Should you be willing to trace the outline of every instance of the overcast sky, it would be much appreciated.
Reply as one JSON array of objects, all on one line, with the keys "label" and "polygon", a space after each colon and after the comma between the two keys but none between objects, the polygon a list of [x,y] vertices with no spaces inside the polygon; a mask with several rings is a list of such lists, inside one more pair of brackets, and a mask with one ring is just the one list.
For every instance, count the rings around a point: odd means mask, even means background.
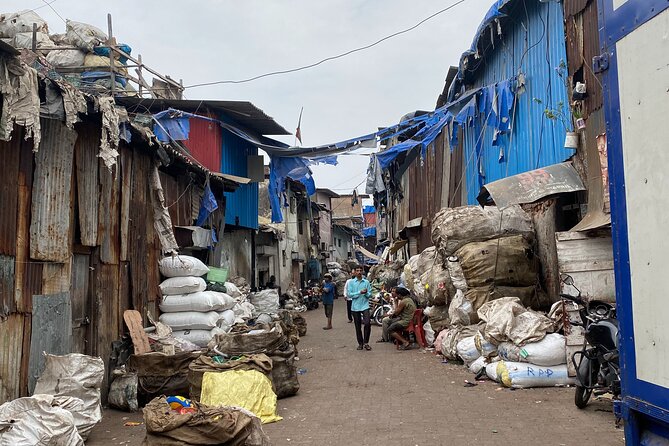
[{"label": "overcast sky", "polygon": [[[94,1],[57,0],[51,5],[62,17],[95,25],[107,32],[107,11],[113,15],[113,31],[118,41],[131,45],[134,55],[141,54],[145,64],[188,85],[218,80],[233,80],[300,66],[371,43],[385,36],[409,27],[437,11],[453,4],[456,0],[288,0],[202,1],[143,0],[106,2]],[[301,126],[304,145],[317,145],[343,140],[373,132],[378,128],[396,123],[403,114],[419,109],[433,110],[449,66],[458,64],[460,54],[470,45],[477,27],[493,0],[468,0],[410,32],[393,38],[367,50],[300,72],[261,79],[247,84],[210,86],[185,90],[186,99],[247,100],[255,104],[291,132],[295,130],[300,108],[305,107]],[[315,184],[345,193],[364,180],[368,157],[343,156],[338,167],[322,166],[314,168]],[[38,0],[3,0],[1,13],[41,7],[35,11],[48,22],[51,33],[64,32],[65,25],[55,12]],[[277,139],[293,144],[294,137]]]}]

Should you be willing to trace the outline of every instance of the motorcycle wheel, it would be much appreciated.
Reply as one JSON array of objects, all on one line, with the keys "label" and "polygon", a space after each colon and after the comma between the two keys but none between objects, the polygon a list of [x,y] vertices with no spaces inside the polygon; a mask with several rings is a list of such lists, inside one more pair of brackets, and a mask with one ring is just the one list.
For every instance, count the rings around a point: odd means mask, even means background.
[{"label": "motorcycle wheel", "polygon": [[580,409],[584,409],[587,405],[593,390],[577,385],[575,389],[575,405]]},{"label": "motorcycle wheel", "polygon": [[388,313],[391,309],[390,306],[383,306],[379,307],[375,310],[372,318],[374,323],[378,326],[382,326],[382,322],[384,315]]}]

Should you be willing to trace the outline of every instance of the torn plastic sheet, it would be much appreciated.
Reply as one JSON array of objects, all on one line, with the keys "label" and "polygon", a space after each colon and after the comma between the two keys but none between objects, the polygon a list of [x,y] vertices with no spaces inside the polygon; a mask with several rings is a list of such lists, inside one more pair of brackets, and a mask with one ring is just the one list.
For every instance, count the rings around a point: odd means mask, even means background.
[{"label": "torn plastic sheet", "polygon": [[212,191],[211,190],[208,180],[204,190],[200,203],[200,208],[196,223],[197,226],[202,226],[209,216],[218,208],[218,204]]},{"label": "torn plastic sheet", "polygon": [[100,148],[98,156],[102,159],[108,169],[111,169],[115,165],[119,154],[117,149],[120,141],[119,121],[119,116],[115,106],[114,99],[110,96],[98,98],[99,110],[102,116],[102,130],[101,135]]},{"label": "torn plastic sheet", "polygon": [[190,129],[189,114],[170,109],[153,115],[154,122],[153,129],[155,135],[160,142],[167,143],[173,140],[178,141],[188,140]]},{"label": "torn plastic sheet", "polygon": [[2,113],[0,117],[0,140],[10,141],[14,123],[25,128],[25,139],[33,138],[33,152],[38,150],[41,138],[40,115],[40,103],[37,71],[16,58],[0,58],[0,94],[2,94]]},{"label": "torn plastic sheet", "polygon": [[312,176],[312,172],[308,166],[312,163],[304,158],[296,157],[279,157],[271,156],[270,169],[270,181],[268,190],[272,215],[272,223],[278,223],[283,222],[282,207],[287,206],[285,195],[285,180],[289,178],[295,181],[299,181],[304,185],[309,196],[315,193],[315,183]]},{"label": "torn plastic sheet", "polygon": [[161,245],[163,253],[175,252],[179,249],[176,241],[170,216],[167,208],[165,204],[165,199],[157,165],[155,163],[152,168],[150,180],[151,200],[153,209],[154,227],[158,235]]}]

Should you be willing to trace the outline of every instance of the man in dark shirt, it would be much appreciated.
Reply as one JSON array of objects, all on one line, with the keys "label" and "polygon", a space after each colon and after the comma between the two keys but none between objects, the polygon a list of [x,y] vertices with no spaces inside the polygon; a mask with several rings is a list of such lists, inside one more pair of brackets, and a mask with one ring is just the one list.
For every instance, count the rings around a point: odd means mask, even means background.
[{"label": "man in dark shirt", "polygon": [[332,318],[333,312],[334,298],[336,287],[332,280],[332,275],[327,272],[324,276],[324,282],[322,286],[322,302],[325,310],[325,314],[327,319],[327,326],[322,328],[325,330],[329,330],[332,329]]}]

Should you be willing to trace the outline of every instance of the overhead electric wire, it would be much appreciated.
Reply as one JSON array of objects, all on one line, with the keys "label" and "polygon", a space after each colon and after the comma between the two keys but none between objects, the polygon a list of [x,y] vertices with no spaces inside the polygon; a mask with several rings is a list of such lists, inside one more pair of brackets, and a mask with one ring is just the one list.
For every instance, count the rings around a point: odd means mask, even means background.
[{"label": "overhead electric wire", "polygon": [[236,84],[245,83],[272,76],[291,73],[313,68],[326,62],[344,57],[354,53],[362,51],[373,47],[385,41],[402,34],[412,31],[433,18],[463,3],[468,0],[459,0],[452,4],[434,13],[410,27],[386,36],[370,44],[350,50],[340,54],[322,59],[317,62],[296,68],[271,72],[245,79],[237,80],[224,80],[200,83],[186,86],[183,89],[222,84]]}]

